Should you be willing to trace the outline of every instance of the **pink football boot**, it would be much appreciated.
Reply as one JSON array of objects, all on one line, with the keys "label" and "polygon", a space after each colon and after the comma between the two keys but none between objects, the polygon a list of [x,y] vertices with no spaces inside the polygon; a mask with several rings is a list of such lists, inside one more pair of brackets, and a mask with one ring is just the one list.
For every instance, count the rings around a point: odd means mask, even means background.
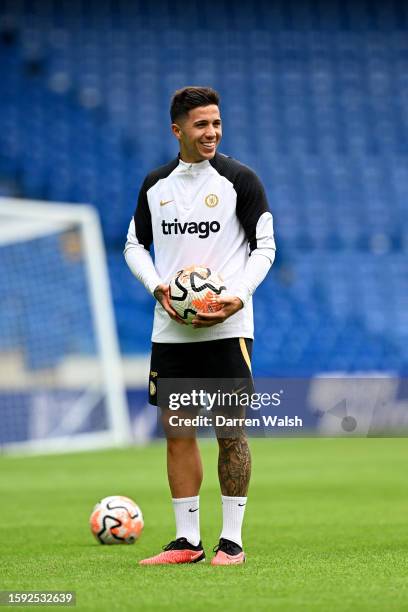
[{"label": "pink football boot", "polygon": [[186,538],[182,537],[171,542],[163,548],[163,551],[157,555],[140,561],[140,565],[151,565],[174,564],[196,563],[205,561],[205,554],[201,542],[201,540],[197,546],[193,546]]},{"label": "pink football boot", "polygon": [[211,562],[211,565],[228,565],[243,564],[246,559],[245,555],[241,547],[237,544],[227,539],[221,538],[218,545],[214,549],[215,555]]}]

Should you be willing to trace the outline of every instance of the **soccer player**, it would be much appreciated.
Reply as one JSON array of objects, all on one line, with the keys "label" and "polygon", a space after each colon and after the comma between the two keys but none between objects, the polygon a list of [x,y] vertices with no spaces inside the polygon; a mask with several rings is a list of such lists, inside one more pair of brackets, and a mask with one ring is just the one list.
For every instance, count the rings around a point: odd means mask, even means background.
[{"label": "soccer player", "polygon": [[[254,172],[243,164],[217,151],[222,135],[218,92],[208,87],[186,87],[174,92],[170,110],[172,131],[179,144],[179,155],[167,164],[152,171],[145,179],[140,191],[134,216],[130,223],[124,255],[131,271],[157,300],[153,328],[149,395],[150,403],[157,406],[157,385],[161,378],[251,378],[251,357],[253,337],[252,294],[265,277],[274,260],[275,250],[272,218],[262,184]],[[187,436],[172,435],[168,423],[168,410],[161,406],[163,422],[167,440],[167,469],[176,522],[176,537],[157,555],[139,562],[143,564],[194,563],[205,560],[199,525],[199,492],[203,476],[200,453],[194,429]],[[214,550],[213,565],[242,564],[245,560],[241,535],[251,469],[250,452],[244,430],[232,436],[217,436],[219,448],[218,472],[221,491],[223,523],[218,545]],[[189,266],[202,263],[221,274],[229,294],[218,299],[221,309],[215,313],[197,314],[191,325],[185,325],[170,304],[168,283],[175,272]],[[149,254],[153,242],[155,261]]]}]

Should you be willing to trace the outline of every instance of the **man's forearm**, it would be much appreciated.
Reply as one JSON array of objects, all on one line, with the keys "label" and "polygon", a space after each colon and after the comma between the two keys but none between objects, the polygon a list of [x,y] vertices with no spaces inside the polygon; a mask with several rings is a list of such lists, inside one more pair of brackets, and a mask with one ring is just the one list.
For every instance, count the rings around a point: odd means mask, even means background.
[{"label": "man's forearm", "polygon": [[125,249],[124,254],[127,264],[135,277],[144,285],[149,292],[153,295],[155,288],[162,283],[162,282],[155,268],[154,263],[149,252],[142,247],[138,246],[131,246]]},{"label": "man's forearm", "polygon": [[235,287],[231,289],[231,294],[241,299],[244,306],[256,289],[266,276],[274,260],[275,252],[276,251],[270,250],[267,255],[260,253],[253,253],[248,261],[242,276],[235,286]]}]

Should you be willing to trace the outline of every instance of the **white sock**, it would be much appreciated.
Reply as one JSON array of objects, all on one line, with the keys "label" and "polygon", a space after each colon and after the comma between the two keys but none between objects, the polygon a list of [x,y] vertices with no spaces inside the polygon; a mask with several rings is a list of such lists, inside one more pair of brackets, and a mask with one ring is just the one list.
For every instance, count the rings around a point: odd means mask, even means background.
[{"label": "white sock", "polygon": [[223,526],[220,538],[224,538],[232,541],[239,545],[242,549],[242,541],[241,532],[247,499],[247,497],[238,497],[224,496],[222,495]]},{"label": "white sock", "polygon": [[183,537],[185,537],[192,545],[197,546],[200,541],[199,512],[199,496],[193,496],[195,497],[179,498],[174,498],[172,499],[176,523],[176,539]]}]

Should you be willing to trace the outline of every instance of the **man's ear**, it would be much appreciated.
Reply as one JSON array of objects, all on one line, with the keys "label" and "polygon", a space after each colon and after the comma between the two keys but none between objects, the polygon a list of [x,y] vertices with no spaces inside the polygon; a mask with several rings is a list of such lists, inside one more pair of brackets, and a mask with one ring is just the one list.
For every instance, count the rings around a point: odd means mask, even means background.
[{"label": "man's ear", "polygon": [[174,123],[171,126],[174,136],[179,140],[181,139],[182,133],[181,127],[178,124]]}]

